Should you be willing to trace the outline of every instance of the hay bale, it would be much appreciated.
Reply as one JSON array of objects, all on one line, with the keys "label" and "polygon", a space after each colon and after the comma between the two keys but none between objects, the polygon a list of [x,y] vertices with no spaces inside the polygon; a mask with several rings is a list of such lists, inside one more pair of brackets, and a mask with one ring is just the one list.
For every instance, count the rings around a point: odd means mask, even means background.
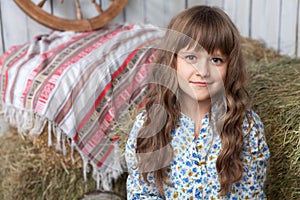
[{"label": "hay bale", "polygon": [[[261,44],[248,42],[246,46],[251,47],[251,51],[246,52],[249,64],[249,76],[248,87],[253,100],[253,109],[260,115],[265,126],[265,132],[271,155],[270,162],[270,169],[268,173],[266,189],[266,193],[269,200],[286,199],[300,199],[300,59],[293,59],[289,57],[281,56],[277,55],[274,51],[264,49]],[[256,52],[263,52],[259,54]]]},{"label": "hay bale", "polygon": [[[88,177],[86,182],[83,178],[82,161],[78,153],[74,154],[75,163],[72,162],[70,155],[63,156],[62,152],[57,152],[54,147],[47,147],[47,132],[38,137],[27,137],[23,138],[17,133],[15,129],[10,129],[5,135],[0,138],[0,194],[0,199],[11,200],[43,199],[52,200],[77,199],[85,194],[96,190],[96,183],[92,177]],[[124,195],[125,191],[125,184],[119,183],[113,188],[120,194]]]},{"label": "hay bale", "polygon": [[10,131],[3,136],[0,141],[0,147],[1,153],[0,158],[2,162],[0,164],[0,182],[1,186],[0,191],[0,199],[53,199],[74,199],[93,188],[95,188],[95,183],[90,181],[84,182],[82,175],[82,167],[78,155],[75,156],[77,161],[73,166],[69,156],[63,156],[61,152],[56,152],[54,148],[48,148],[47,146],[46,133],[37,138],[23,138],[17,133],[15,129],[10,129]]}]

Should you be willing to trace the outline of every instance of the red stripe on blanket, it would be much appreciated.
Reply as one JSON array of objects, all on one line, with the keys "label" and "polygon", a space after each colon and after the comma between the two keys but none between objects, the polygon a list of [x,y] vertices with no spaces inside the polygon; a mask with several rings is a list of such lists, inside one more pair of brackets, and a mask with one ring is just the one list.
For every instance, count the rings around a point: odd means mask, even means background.
[{"label": "red stripe on blanket", "polygon": [[[112,83],[110,82],[111,83],[107,84],[104,90],[101,94],[96,100],[94,104],[90,110],[82,120],[79,124],[77,129],[76,134],[73,139],[75,141],[77,141],[78,137],[78,133],[82,128],[93,112],[95,107],[99,104],[105,95],[108,90],[112,87]],[[112,74],[112,81],[123,71],[134,56],[137,52],[140,49],[147,44],[148,44],[154,41],[156,39],[153,39],[141,44],[131,53],[130,53],[122,64],[114,74]],[[109,118],[115,117],[110,115],[113,112],[108,112]],[[105,130],[109,127],[105,127],[104,131]],[[112,121],[108,121],[109,124]],[[111,109],[108,110],[112,111]]]},{"label": "red stripe on blanket", "polygon": [[[126,96],[128,91],[132,91],[132,89],[137,88],[140,83],[140,81],[138,80],[144,79],[141,77],[145,77],[146,73],[146,66],[145,64],[136,77],[140,77],[141,79],[137,79],[133,80],[132,84],[128,85],[128,87],[124,90],[124,94],[120,93],[118,97],[117,96],[116,104],[120,106],[116,108],[114,107],[110,107],[106,109],[108,109],[101,120],[96,120],[103,122],[98,126],[98,131],[89,138],[88,142],[84,142],[84,144],[83,145],[82,141],[78,143],[78,146],[84,154],[93,159],[96,160],[95,157],[100,151],[101,145],[98,144],[103,144],[107,145],[107,143],[100,142],[105,134],[105,133],[111,124],[111,123],[115,116],[115,110],[119,108],[119,107],[123,105],[122,102],[124,101],[123,97]],[[99,168],[102,165],[110,153],[111,152],[106,152],[105,157],[101,158],[101,160],[98,164]],[[113,138],[113,142],[114,141],[118,138]],[[110,150],[105,150],[108,151]]]},{"label": "red stripe on blanket", "polygon": [[[4,92],[7,85],[6,79],[7,78],[2,78],[2,72],[4,67],[3,64],[6,64],[11,57],[13,57],[20,48],[20,46],[13,46],[7,51],[3,53],[5,54],[1,55],[0,60],[0,68],[1,66],[0,75],[1,79],[0,88],[1,93],[2,93],[2,89],[4,94]],[[3,94],[3,100],[5,100],[5,95]],[[3,79],[4,79],[5,84],[1,83],[3,82]]]},{"label": "red stripe on blanket", "polygon": [[130,54],[129,55],[125,60],[122,65],[121,65],[117,71],[115,71],[115,72],[112,76],[112,80],[114,80],[119,74],[120,76],[120,74],[126,67],[130,61],[134,56],[136,53],[144,44],[143,44],[139,46]]},{"label": "red stripe on blanket", "polygon": [[[101,141],[109,128],[111,127],[112,123],[111,123],[115,118],[117,109],[124,111],[128,106],[124,102],[130,98],[134,91],[145,79],[148,70],[147,68],[148,64],[153,62],[152,55],[145,60],[141,62],[142,64],[135,76],[135,78],[131,82],[127,84],[125,88],[119,92],[114,100],[116,106],[111,106],[108,104],[105,105],[101,114],[97,120],[99,122],[101,122],[101,124],[98,123],[96,128],[99,131],[94,131],[97,133],[92,134],[90,138],[88,138],[89,133],[84,137],[81,138],[82,140],[78,142],[78,146],[82,151],[85,155],[94,160],[98,160],[94,157],[97,156],[99,152],[104,152],[100,144],[107,144]],[[93,130],[89,131],[93,133]],[[118,138],[114,138],[115,141]]]},{"label": "red stripe on blanket", "polygon": [[48,56],[59,51],[59,50],[69,46],[71,44],[75,41],[76,41],[85,37],[92,34],[94,32],[90,31],[88,32],[84,32],[78,35],[74,36],[67,42],[60,45],[55,48],[54,48],[47,52],[47,56]]},{"label": "red stripe on blanket", "polygon": [[[26,46],[26,44],[18,46],[12,46],[8,51],[4,52],[5,53],[1,55],[0,60],[0,64],[1,68],[3,67],[3,63],[7,62],[8,59],[12,57],[13,59],[15,56],[15,55],[19,49],[23,48],[22,47]],[[0,75],[2,75],[2,70],[0,70]]]},{"label": "red stripe on blanket", "polygon": [[[79,90],[81,87],[76,87],[75,85],[74,89],[78,89],[75,91],[77,91],[75,95],[73,96],[68,97],[70,98],[66,101],[65,105],[63,105],[61,110],[60,111],[57,115],[55,119],[55,122],[58,124],[60,124],[66,114],[67,113],[69,112],[71,108],[70,103],[72,100],[71,98],[76,98],[77,94],[78,94]],[[106,41],[113,38],[113,36],[114,36],[121,32],[125,30],[130,30],[135,26],[133,25],[129,26],[119,29],[111,33],[105,37],[100,40],[99,41],[99,45],[104,43]],[[94,70],[95,70],[99,63],[95,63],[93,64],[98,64],[89,69],[89,73],[84,74],[84,76],[90,76]],[[93,110],[93,107],[92,108]]]},{"label": "red stripe on blanket", "polygon": [[139,49],[140,49],[144,46],[150,43],[151,43],[157,39],[153,39],[151,40],[150,40],[138,46],[127,58],[121,66],[112,76],[113,81],[122,71],[123,71],[130,61],[132,59]]},{"label": "red stripe on blanket", "polygon": [[[88,119],[94,110],[94,107],[92,107],[85,117],[82,120],[79,124],[79,125],[76,132],[77,132],[75,136],[73,137],[73,141],[77,141],[78,137],[78,133],[80,129],[84,126],[85,123]],[[99,96],[94,105],[100,104],[99,103],[105,95],[110,88],[111,88],[112,84],[110,81],[105,87]]]},{"label": "red stripe on blanket", "polygon": [[[5,99],[7,91],[8,79],[8,72],[10,69],[10,68],[14,66],[14,64],[20,60],[27,54],[28,50],[28,49],[22,53],[20,57],[17,58],[12,62],[10,64],[7,68],[5,75],[5,85],[3,97],[3,101],[4,103],[6,102]],[[21,47],[21,48],[25,46],[26,45],[22,46]]]},{"label": "red stripe on blanket", "polygon": [[[47,65],[45,65],[46,61],[54,59],[55,56],[61,52],[61,49],[65,49],[67,47],[75,41],[85,37],[90,34],[91,34],[89,31],[88,33],[84,33],[72,38],[66,42],[49,51],[44,53],[40,55],[42,59],[41,60],[39,65],[33,70],[28,79],[24,90],[22,94],[20,99],[23,104],[23,107],[26,108],[26,106],[29,107],[26,104],[26,100],[30,90],[32,86],[32,84],[38,75],[45,69]],[[30,108],[34,108],[35,107],[31,105]]]},{"label": "red stripe on blanket", "polygon": [[[109,35],[113,34],[112,36],[122,31],[123,30],[127,30],[132,28],[131,26],[120,29],[114,30],[113,32],[105,33],[107,36],[103,36],[99,34],[100,39],[96,37],[96,42],[91,39],[89,42],[95,42],[92,44],[87,43],[83,46],[79,48],[84,48],[84,50],[82,50],[77,54],[74,53],[76,56],[70,58],[64,62],[60,64],[61,65],[57,67],[57,70],[49,75],[45,80],[44,83],[41,88],[43,88],[44,89],[38,91],[39,93],[35,95],[35,98],[33,102],[33,107],[37,113],[42,113],[45,108],[46,104],[42,102],[47,102],[49,96],[55,88],[55,84],[59,78],[65,70],[67,68],[73,64],[76,63],[90,53],[95,50],[106,41],[108,36]],[[89,32],[92,33],[98,33],[96,32]],[[54,84],[54,87],[52,87],[52,84]]]},{"label": "red stripe on blanket", "polygon": [[103,164],[111,152],[114,148],[114,145],[112,144],[107,151],[100,161],[97,163],[97,166],[100,168]]}]

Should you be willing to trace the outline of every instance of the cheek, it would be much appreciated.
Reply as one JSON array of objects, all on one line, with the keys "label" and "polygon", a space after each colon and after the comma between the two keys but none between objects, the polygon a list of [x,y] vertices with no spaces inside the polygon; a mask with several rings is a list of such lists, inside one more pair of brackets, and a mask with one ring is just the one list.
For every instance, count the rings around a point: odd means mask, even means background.
[{"label": "cheek", "polygon": [[181,88],[182,87],[187,84],[187,78],[185,74],[180,71],[177,71],[177,78],[178,84]]},{"label": "cheek", "polygon": [[221,66],[223,67],[218,67],[214,68],[214,70],[212,72],[213,79],[218,82],[224,82],[226,77],[227,71],[227,66]]},{"label": "cheek", "polygon": [[189,81],[190,75],[188,71],[183,69],[182,67],[178,67],[177,70],[177,79],[179,88],[180,88],[185,91],[188,90],[189,90]]},{"label": "cheek", "polygon": [[223,83],[224,82],[226,77],[227,71],[227,67],[223,67],[225,68],[221,70],[220,73]]},{"label": "cheek", "polygon": [[177,74],[178,80],[183,79],[187,79],[188,77],[188,72],[187,67],[184,65],[185,64],[179,61],[181,60],[177,61]]}]

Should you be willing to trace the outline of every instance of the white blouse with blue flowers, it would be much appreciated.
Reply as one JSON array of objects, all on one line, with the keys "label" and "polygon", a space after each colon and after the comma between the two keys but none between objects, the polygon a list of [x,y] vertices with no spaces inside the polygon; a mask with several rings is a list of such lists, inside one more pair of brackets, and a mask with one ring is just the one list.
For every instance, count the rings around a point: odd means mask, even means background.
[{"label": "white blouse with blue flowers", "polygon": [[251,128],[249,133],[248,125],[249,123],[245,118],[243,126],[245,131],[242,158],[244,165],[242,179],[238,182],[232,185],[229,193],[225,196],[219,196],[220,185],[216,168],[216,161],[221,149],[221,140],[217,134],[213,135],[210,126],[208,114],[202,121],[202,126],[199,136],[195,142],[194,131],[194,121],[187,116],[183,114],[179,120],[179,126],[172,133],[172,139],[171,144],[174,151],[174,157],[170,167],[170,171],[168,175],[173,186],[164,185],[165,196],[162,197],[154,183],[153,173],[148,173],[148,179],[150,183],[146,183],[141,176],[137,167],[137,160],[135,151],[136,147],[136,140],[138,133],[144,122],[145,112],[138,115],[128,139],[125,154],[129,175],[127,181],[127,197],[129,200],[138,199],[203,199],[207,200],[218,199],[230,199],[234,200],[245,199],[266,199],[263,190],[269,156],[269,150],[264,136],[263,125],[259,117],[256,113],[252,112]]}]

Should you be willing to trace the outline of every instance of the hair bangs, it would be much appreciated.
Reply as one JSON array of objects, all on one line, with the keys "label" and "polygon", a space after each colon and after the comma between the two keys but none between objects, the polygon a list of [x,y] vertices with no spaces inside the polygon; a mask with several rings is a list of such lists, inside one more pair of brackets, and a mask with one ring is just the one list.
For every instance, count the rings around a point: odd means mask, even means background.
[{"label": "hair bangs", "polygon": [[189,20],[184,23],[185,24],[175,22],[174,25],[173,30],[180,32],[178,43],[177,45],[178,51],[183,48],[199,50],[203,48],[210,54],[216,51],[216,50],[220,50],[225,56],[229,56],[234,48],[236,42],[232,33],[235,26],[228,26],[231,22],[230,18],[226,15],[221,12],[212,12],[209,10],[200,11],[203,13],[196,13],[199,11],[195,10],[194,12],[189,13],[192,17],[189,16]]}]

